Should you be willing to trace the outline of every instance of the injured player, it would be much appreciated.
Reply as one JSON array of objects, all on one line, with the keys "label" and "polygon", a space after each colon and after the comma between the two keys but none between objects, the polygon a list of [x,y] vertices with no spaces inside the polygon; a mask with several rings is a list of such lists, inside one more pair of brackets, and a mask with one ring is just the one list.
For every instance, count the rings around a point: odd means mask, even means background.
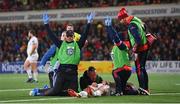
[{"label": "injured player", "polygon": [[[116,87],[115,83],[104,81],[103,82],[98,84],[95,82],[90,85],[82,91],[78,93],[75,91],[71,89],[68,89],[68,92],[69,96],[76,97],[90,97],[105,96],[113,96],[115,93],[115,85]],[[127,83],[126,86],[124,95],[139,95],[141,91],[140,91],[131,83]]]},{"label": "injured player", "polygon": [[82,91],[79,93],[78,93],[71,89],[68,89],[68,94],[73,97],[85,97],[98,96],[102,96],[109,95],[110,89],[109,83],[107,81],[103,81],[103,82],[98,84],[95,82],[94,82]]}]

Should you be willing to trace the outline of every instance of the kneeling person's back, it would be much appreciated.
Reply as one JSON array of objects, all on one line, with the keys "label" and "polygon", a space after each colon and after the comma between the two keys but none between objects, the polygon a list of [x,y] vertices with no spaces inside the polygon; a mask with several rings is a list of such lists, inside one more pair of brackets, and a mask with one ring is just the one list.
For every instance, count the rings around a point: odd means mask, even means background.
[{"label": "kneeling person's back", "polygon": [[80,86],[81,90],[83,90],[93,83],[94,82],[98,83],[102,83],[102,79],[103,80],[98,74],[97,76],[96,69],[93,67],[91,66],[88,68],[89,69],[84,72],[82,77],[80,77]]}]

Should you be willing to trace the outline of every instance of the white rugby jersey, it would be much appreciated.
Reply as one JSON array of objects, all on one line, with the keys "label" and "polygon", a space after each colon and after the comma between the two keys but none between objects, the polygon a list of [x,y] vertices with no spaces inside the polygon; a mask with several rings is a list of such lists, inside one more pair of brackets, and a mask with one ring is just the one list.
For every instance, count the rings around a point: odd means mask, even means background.
[{"label": "white rugby jersey", "polygon": [[30,56],[30,52],[31,54],[33,44],[36,44],[37,46],[37,47],[33,53],[32,54],[32,55],[37,54],[39,53],[37,52],[38,46],[38,39],[34,36],[29,40],[27,48],[27,55]]},{"label": "white rugby jersey", "polygon": [[109,89],[111,87],[109,85],[100,83],[99,84],[98,83],[96,87],[95,87],[91,85],[90,84],[90,89],[91,87],[94,91],[99,90],[105,90],[105,91]]}]

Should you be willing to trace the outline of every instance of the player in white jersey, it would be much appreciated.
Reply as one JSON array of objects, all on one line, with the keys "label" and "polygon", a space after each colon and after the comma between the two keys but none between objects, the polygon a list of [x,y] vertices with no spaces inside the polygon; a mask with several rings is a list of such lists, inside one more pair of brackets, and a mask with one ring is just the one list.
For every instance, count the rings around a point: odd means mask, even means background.
[{"label": "player in white jersey", "polygon": [[[37,75],[38,77],[37,65],[38,57],[39,57],[37,49],[38,49],[38,39],[33,35],[35,34],[33,30],[30,30],[28,33],[29,43],[28,41],[27,52],[27,59],[26,59],[24,64],[24,68],[26,71],[28,75],[28,79],[27,82],[30,83],[34,82],[38,82]],[[33,71],[33,75],[32,77],[32,73]]]},{"label": "player in white jersey", "polygon": [[[104,81],[103,82],[98,84],[95,82],[94,82],[82,91],[78,93],[75,91],[71,89],[68,89],[68,92],[69,96],[74,97],[90,97],[105,96],[117,96],[115,92],[116,92],[116,84],[114,82],[110,82]],[[126,86],[125,90],[124,95],[143,95],[141,94],[146,93],[146,91],[141,89],[136,89],[138,88],[131,83],[129,81],[126,85]]]},{"label": "player in white jersey", "polygon": [[110,94],[110,87],[108,82],[107,81],[103,81],[103,82],[98,84],[95,82],[94,82],[82,91],[79,93],[78,93],[71,89],[68,89],[68,94],[73,97],[90,97],[95,96],[93,97],[100,96],[109,96]]}]

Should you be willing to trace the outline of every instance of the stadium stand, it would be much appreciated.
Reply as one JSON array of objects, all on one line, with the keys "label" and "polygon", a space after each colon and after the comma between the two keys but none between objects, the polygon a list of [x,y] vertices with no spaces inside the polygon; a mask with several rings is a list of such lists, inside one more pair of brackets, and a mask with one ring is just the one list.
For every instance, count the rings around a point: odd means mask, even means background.
[{"label": "stadium stand", "polygon": [[[26,50],[25,50],[27,41],[27,37],[26,39],[28,28],[31,27],[36,31],[39,41],[39,47],[40,59],[45,52],[49,47],[52,43],[47,38],[46,34],[47,34],[42,23],[19,23],[15,24],[0,24],[0,34],[1,32],[0,39],[0,62],[6,62],[21,61],[25,60],[26,54]],[[159,40],[151,51],[152,56],[147,59],[154,60],[180,60],[180,43],[179,45],[180,39],[180,26],[179,28],[180,23],[180,19],[175,17],[166,17],[162,18],[157,17],[159,18],[143,18],[144,22],[148,25],[152,32],[157,34],[159,38]],[[105,28],[102,21],[96,20],[92,26],[91,29],[90,34],[88,37],[88,45],[83,49],[82,60],[110,60],[110,52],[112,45],[108,39],[106,33]],[[53,22],[50,24],[52,29],[56,35],[60,35],[63,30],[64,30],[67,23],[68,22],[61,23],[57,22]],[[82,33],[83,29],[82,25],[86,24],[85,23],[84,21],[76,21],[76,23],[74,23],[75,27],[75,31],[79,33]],[[118,29],[119,29],[123,30],[123,26],[119,25],[114,26]],[[124,33],[126,32],[125,30]]]},{"label": "stadium stand", "polygon": [[[49,47],[51,44],[51,40],[47,39],[46,32],[42,23],[35,22],[37,23],[16,23],[0,24],[0,62],[24,61],[26,56],[27,32],[30,27],[31,27],[35,30],[39,40],[39,47],[40,59]],[[34,11],[36,10],[57,9],[82,8],[99,7],[124,6],[129,5],[141,5],[162,4],[179,3],[179,0],[87,0],[89,1],[81,0],[0,0],[0,12],[19,11],[25,11],[29,10]],[[154,18],[143,18],[144,22],[148,25],[152,32],[158,34],[159,40],[151,51],[151,56],[147,58],[150,60],[180,60],[180,43],[179,45],[180,39],[180,33],[179,31],[180,19],[175,17],[158,17]],[[96,20],[91,28],[92,28],[88,37],[88,45],[83,49],[82,60],[110,60],[110,52],[112,45],[107,36],[104,25],[103,26],[103,21]],[[51,27],[56,35],[60,35],[65,28],[67,22],[60,23],[58,22],[52,22]],[[83,21],[77,21],[74,23],[75,27],[75,31],[82,34],[83,29],[82,25],[86,23]],[[114,26],[118,29],[123,30],[124,27],[119,25]],[[126,31],[122,32],[126,34]]]},{"label": "stadium stand", "polygon": [[180,1],[176,0],[86,0],[88,1],[84,0],[0,0],[0,12],[17,11],[37,10],[55,9],[59,9],[78,8],[82,8],[99,7],[105,7],[114,6],[131,5],[138,5],[155,4],[163,4],[176,3]]}]

